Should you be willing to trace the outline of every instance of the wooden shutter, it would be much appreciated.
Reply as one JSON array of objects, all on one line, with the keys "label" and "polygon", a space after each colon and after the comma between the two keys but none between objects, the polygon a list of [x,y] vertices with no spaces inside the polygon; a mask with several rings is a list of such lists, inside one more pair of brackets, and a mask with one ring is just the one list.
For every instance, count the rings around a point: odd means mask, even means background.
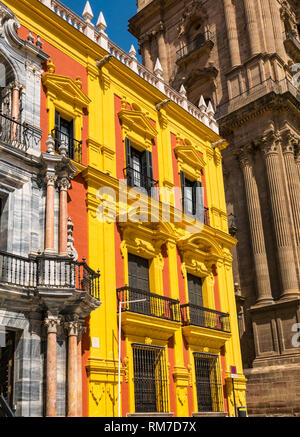
[{"label": "wooden shutter", "polygon": [[188,274],[188,282],[189,300],[191,304],[203,307],[202,283],[202,282],[201,278]]},{"label": "wooden shutter", "polygon": [[126,159],[126,171],[127,183],[129,186],[133,186],[133,179],[132,164],[131,147],[131,143],[129,138],[125,138]]},{"label": "wooden shutter", "polygon": [[153,170],[152,157],[152,153],[149,151],[145,151],[142,156],[142,170],[143,182],[143,186],[147,191],[150,196],[151,193],[151,189],[153,185]]},{"label": "wooden shutter", "polygon": [[193,196],[194,214],[197,220],[204,222],[204,202],[203,195],[202,184],[199,180],[194,183],[193,190]]},{"label": "wooden shutter", "polygon": [[60,113],[57,111],[55,111],[55,139],[54,137],[55,143],[55,150],[58,151],[60,143],[60,134],[61,120]]},{"label": "wooden shutter", "polygon": [[181,188],[182,194],[182,204],[183,212],[186,212],[187,210],[186,200],[185,193],[185,176],[183,171],[180,171]]}]

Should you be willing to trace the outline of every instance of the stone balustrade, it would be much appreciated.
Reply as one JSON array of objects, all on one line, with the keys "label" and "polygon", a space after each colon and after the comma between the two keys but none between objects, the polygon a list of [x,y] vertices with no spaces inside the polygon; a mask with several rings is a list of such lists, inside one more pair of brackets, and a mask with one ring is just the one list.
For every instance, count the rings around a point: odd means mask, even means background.
[{"label": "stone balustrade", "polygon": [[180,93],[175,90],[164,82],[162,78],[162,70],[160,66],[159,74],[153,73],[136,60],[136,52],[132,45],[129,55],[110,40],[105,32],[107,26],[103,14],[100,12],[96,27],[92,24],[93,12],[88,1],[83,12],[83,18],[80,17],[64,5],[58,0],[38,0],[50,9],[55,13],[79,31],[83,33],[107,51],[114,57],[131,69],[143,79],[158,89],[165,94],[167,98],[173,101],[184,109],[195,118],[200,121],[216,133],[219,134],[219,128],[213,112],[211,112],[211,108],[207,108],[205,104],[198,107],[188,101],[186,95]]}]

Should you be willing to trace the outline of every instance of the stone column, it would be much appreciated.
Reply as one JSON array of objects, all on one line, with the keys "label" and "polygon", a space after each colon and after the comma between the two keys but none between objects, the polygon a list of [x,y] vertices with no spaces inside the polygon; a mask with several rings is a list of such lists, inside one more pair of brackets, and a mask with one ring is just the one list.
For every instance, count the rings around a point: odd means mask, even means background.
[{"label": "stone column", "polygon": [[158,53],[158,57],[161,63],[163,71],[163,76],[165,81],[168,81],[168,60],[167,56],[166,45],[164,35],[164,26],[161,24],[157,34]]},{"label": "stone column", "polygon": [[45,181],[47,184],[46,212],[46,224],[45,247],[45,253],[55,253],[54,226],[54,219],[55,197],[55,182],[57,177],[53,172],[48,172],[45,177]]},{"label": "stone column", "polygon": [[265,244],[263,227],[259,195],[257,184],[253,172],[253,165],[252,158],[247,150],[242,150],[239,156],[239,159],[244,178],[245,187],[250,229],[251,238],[257,285],[257,304],[268,304],[273,302],[269,274]]},{"label": "stone column", "polygon": [[232,0],[224,0],[224,7],[225,17],[227,32],[227,37],[229,45],[229,49],[231,61],[231,66],[233,68],[241,64],[239,44],[237,30],[236,22],[235,9],[232,3]]},{"label": "stone column", "polygon": [[263,27],[264,29],[266,44],[266,49],[268,53],[274,53],[276,52],[274,36],[272,20],[269,2],[266,0],[261,0],[260,2],[261,6],[264,25]]},{"label": "stone column", "polygon": [[56,417],[57,413],[57,328],[61,322],[58,317],[48,313],[47,317],[44,321],[44,323],[47,328],[47,352],[46,375],[46,417]]},{"label": "stone column", "polygon": [[150,41],[148,36],[146,36],[143,41],[141,41],[142,50],[144,63],[145,67],[151,71],[153,71],[153,63],[151,58]]},{"label": "stone column", "polygon": [[285,131],[282,136],[282,148],[284,159],[287,177],[287,179],[290,196],[292,213],[293,213],[294,224],[295,234],[298,252],[298,259],[300,262],[300,181],[294,157],[294,145],[297,141],[290,131]]},{"label": "stone column", "polygon": [[280,142],[280,138],[273,130],[262,139],[262,143],[265,160],[267,178],[268,182],[271,208],[273,219],[280,272],[283,286],[281,298],[299,297],[299,294],[292,242],[289,228],[289,224],[286,200],[281,169],[281,164],[279,156]]},{"label": "stone column", "polygon": [[64,177],[59,180],[58,184],[60,189],[60,204],[59,227],[59,252],[60,256],[68,256],[68,217],[67,196],[67,192],[70,186],[70,182],[69,182],[68,178]]},{"label": "stone column", "polygon": [[282,25],[282,21],[281,19],[279,7],[278,0],[269,0],[270,5],[270,9],[273,26],[274,37],[275,41],[275,45],[277,54],[284,60],[286,59],[286,54],[285,49],[283,43],[283,33],[284,29]]},{"label": "stone column", "polygon": [[245,12],[247,23],[249,39],[250,42],[251,56],[253,56],[261,52],[261,50],[259,36],[256,13],[257,3],[258,2],[254,2],[254,0],[244,0],[244,4]]},{"label": "stone column", "polygon": [[[19,120],[19,116],[20,98],[20,87],[18,84],[14,83],[13,85],[12,83],[12,100],[11,117],[17,121]],[[18,132],[17,129],[18,129],[18,125],[16,123],[12,123],[11,136],[12,141],[17,139]]]},{"label": "stone column", "polygon": [[78,417],[82,417],[82,412],[83,414],[82,407],[82,333],[83,333],[85,329],[83,323],[85,322],[81,322],[79,328],[78,332],[77,345],[77,415]]},{"label": "stone column", "polygon": [[77,341],[79,324],[78,323],[78,316],[75,315],[72,320],[65,322],[65,328],[67,329],[68,339],[68,369],[67,373],[68,377],[68,402],[67,413],[68,417],[77,417],[77,381],[78,377],[77,372],[77,360],[78,362],[77,353]]},{"label": "stone column", "polygon": [[299,179],[300,181],[300,142],[299,140],[298,145],[296,148],[296,155],[295,160],[296,166],[298,173]]}]

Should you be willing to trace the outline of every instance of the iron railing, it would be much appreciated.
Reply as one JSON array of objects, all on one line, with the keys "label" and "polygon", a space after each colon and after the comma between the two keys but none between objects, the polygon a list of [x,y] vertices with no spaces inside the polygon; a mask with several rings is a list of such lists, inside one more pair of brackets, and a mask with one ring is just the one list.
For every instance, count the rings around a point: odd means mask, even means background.
[{"label": "iron railing", "polygon": [[30,148],[36,148],[40,142],[41,136],[35,128],[27,123],[18,121],[10,116],[0,113],[0,141],[8,145],[18,149],[26,151]]},{"label": "iron railing", "polygon": [[181,314],[182,322],[183,326],[192,325],[212,329],[221,331],[226,332],[230,332],[230,322],[228,313],[224,313],[189,303],[188,304],[181,305]]},{"label": "iron railing", "polygon": [[122,307],[122,311],[132,312],[177,322],[180,322],[180,312],[179,301],[163,296],[147,292],[142,290],[129,287],[124,287],[117,290],[117,296],[118,302],[125,302],[146,299],[142,302],[132,303],[128,303]]},{"label": "iron railing", "polygon": [[75,161],[75,162],[82,163],[82,141],[79,141],[73,138],[57,128],[54,128],[51,133],[53,138],[55,142],[55,148],[56,152],[59,152],[59,149],[63,142],[67,148],[67,156],[71,159]]},{"label": "iron railing", "polygon": [[166,363],[165,348],[156,346],[150,346],[142,344],[132,344],[133,354],[134,376],[135,406],[135,412],[158,412],[163,413],[169,411],[168,392],[168,376]]},{"label": "iron railing", "polygon": [[137,171],[137,170],[129,166],[127,166],[127,167],[123,169],[124,177],[126,178],[128,186],[137,188],[141,189],[145,189],[148,195],[158,200],[156,193],[155,187],[158,187],[158,181],[156,181],[145,174],[145,173]]},{"label": "iron railing", "polygon": [[198,406],[198,412],[220,412],[224,410],[223,397],[223,391],[221,373],[219,359],[217,355],[201,353],[196,352],[194,355],[195,371]]},{"label": "iron railing", "polygon": [[0,251],[0,283],[6,284],[10,284],[18,286],[34,288],[37,286],[37,264],[35,260],[15,255]]},{"label": "iron railing", "polygon": [[0,251],[0,283],[10,285],[33,288],[44,287],[55,289],[67,289],[71,288],[87,292],[96,299],[100,299],[100,273],[93,270],[86,264],[85,259],[81,262],[76,262],[68,257],[64,258],[45,256],[40,256],[30,259]]},{"label": "iron railing", "polygon": [[199,35],[196,39],[191,42],[187,44],[177,51],[177,61],[181,59],[187,55],[202,47],[206,44],[209,43],[214,44],[215,40],[215,36],[214,35],[211,31],[207,30]]},{"label": "iron railing", "polygon": [[15,417],[15,415],[13,412],[5,399],[1,393],[0,396],[0,417]]}]

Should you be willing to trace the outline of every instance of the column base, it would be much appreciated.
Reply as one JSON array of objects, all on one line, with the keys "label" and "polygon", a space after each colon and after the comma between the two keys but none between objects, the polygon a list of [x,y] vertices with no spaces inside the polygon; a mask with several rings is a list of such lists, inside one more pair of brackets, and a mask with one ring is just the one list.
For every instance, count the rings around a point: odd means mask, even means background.
[{"label": "column base", "polygon": [[51,256],[57,256],[57,251],[54,249],[47,249],[44,251],[44,255]]},{"label": "column base", "polygon": [[251,308],[256,308],[256,307],[272,305],[274,304],[274,302],[273,298],[262,298],[258,300],[257,301]]},{"label": "column base", "polygon": [[296,289],[292,290],[288,290],[281,295],[280,300],[281,301],[288,300],[292,300],[298,298],[300,298],[300,291]]}]

